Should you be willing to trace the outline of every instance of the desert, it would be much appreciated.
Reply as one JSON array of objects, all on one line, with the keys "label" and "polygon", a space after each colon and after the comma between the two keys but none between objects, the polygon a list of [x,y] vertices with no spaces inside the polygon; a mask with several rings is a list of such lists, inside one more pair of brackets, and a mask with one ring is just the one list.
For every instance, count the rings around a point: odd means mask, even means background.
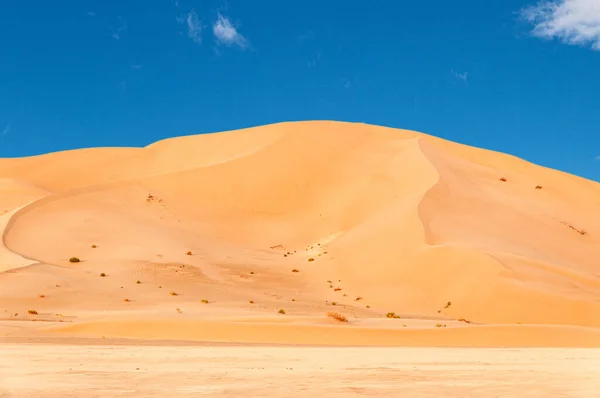
[{"label": "desert", "polygon": [[[93,350],[99,345],[171,347],[178,352],[201,347],[243,347],[233,355],[263,346],[265,350],[296,350],[294,355],[317,350],[345,349],[353,353],[381,350],[436,349],[546,349],[563,350],[587,348],[597,359],[600,338],[600,184],[500,153],[464,145],[417,132],[357,123],[312,121],[280,123],[220,133],[175,137],[140,148],[87,148],[28,157],[0,159],[0,350],[19,361],[14,346],[50,356],[51,348]],[[0,377],[9,377],[11,369],[3,369]]]}]

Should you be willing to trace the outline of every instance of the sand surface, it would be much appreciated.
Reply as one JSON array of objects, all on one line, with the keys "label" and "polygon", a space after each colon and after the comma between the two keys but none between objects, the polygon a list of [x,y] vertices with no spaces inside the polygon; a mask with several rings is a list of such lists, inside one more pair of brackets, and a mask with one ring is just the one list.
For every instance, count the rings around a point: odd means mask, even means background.
[{"label": "sand surface", "polygon": [[[41,341],[69,342],[81,338],[133,338],[137,340],[344,346],[600,347],[600,184],[536,165],[511,156],[449,142],[420,133],[360,124],[329,122],[284,123],[224,133],[173,138],[141,148],[90,148],[16,159],[0,159],[0,342]],[[342,323],[326,315],[333,311],[348,319]]]},{"label": "sand surface", "polygon": [[11,362],[0,361],[0,397],[153,397],[176,396],[229,397],[332,397],[372,396],[395,397],[569,397],[576,398],[597,397],[600,377],[600,351],[589,349],[518,349],[360,348],[204,347],[159,346],[45,345],[0,345],[0,353]]}]

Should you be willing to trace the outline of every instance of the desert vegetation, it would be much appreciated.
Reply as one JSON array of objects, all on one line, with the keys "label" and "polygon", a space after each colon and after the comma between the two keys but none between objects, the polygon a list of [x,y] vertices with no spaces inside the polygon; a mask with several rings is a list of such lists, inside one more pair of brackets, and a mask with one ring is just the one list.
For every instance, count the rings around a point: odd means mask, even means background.
[{"label": "desert vegetation", "polygon": [[348,321],[347,317],[337,312],[328,312],[326,315],[330,318],[337,320],[337,321],[347,323]]}]

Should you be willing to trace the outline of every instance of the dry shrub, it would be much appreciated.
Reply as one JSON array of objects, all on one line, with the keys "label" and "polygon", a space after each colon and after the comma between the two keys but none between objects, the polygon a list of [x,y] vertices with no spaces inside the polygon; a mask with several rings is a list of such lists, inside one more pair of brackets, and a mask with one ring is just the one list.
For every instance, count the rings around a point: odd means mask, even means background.
[{"label": "dry shrub", "polygon": [[328,311],[327,316],[341,322],[347,323],[348,321],[348,319],[343,315],[337,312],[329,312]]},{"label": "dry shrub", "polygon": [[29,312],[28,313],[31,315],[38,315],[38,312],[35,310],[31,309],[27,311]]},{"label": "dry shrub", "polygon": [[69,260],[69,262],[74,263],[79,263],[80,261],[81,260],[77,257],[71,257]]}]

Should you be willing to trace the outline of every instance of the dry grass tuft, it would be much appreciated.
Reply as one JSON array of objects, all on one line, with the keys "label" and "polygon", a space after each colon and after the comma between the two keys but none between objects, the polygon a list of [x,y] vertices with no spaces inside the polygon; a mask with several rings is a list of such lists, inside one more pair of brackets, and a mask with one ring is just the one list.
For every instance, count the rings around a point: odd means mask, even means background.
[{"label": "dry grass tuft", "polygon": [[328,312],[326,315],[329,317],[334,319],[340,322],[344,322],[347,323],[348,321],[348,319],[343,315],[337,312]]},{"label": "dry grass tuft", "polygon": [[280,314],[286,314],[285,310],[283,309],[281,309],[277,312]]},{"label": "dry grass tuft", "polygon": [[294,273],[298,273],[300,271],[297,269],[292,269],[293,274]]},{"label": "dry grass tuft", "polygon": [[125,297],[124,302],[130,302],[130,299],[126,298]]},{"label": "dry grass tuft", "polygon": [[91,247],[92,248],[97,248],[97,245],[96,244],[92,244]]},{"label": "dry grass tuft", "polygon": [[206,304],[210,303],[209,302],[209,301],[205,299],[204,299],[200,301],[203,303]]},{"label": "dry grass tuft", "polygon": [[315,260],[315,259],[311,257],[312,258],[308,258],[308,261],[311,262]]},{"label": "dry grass tuft", "polygon": [[40,298],[45,298],[45,295],[44,294],[40,294],[39,297]]},{"label": "dry grass tuft", "polygon": [[27,311],[29,312],[28,313],[31,315],[38,315],[38,312],[35,310],[31,309]]},{"label": "dry grass tuft", "polygon": [[101,277],[106,277],[106,274],[105,273],[101,273],[100,276]]},{"label": "dry grass tuft", "polygon": [[401,319],[401,317],[400,316],[395,314],[394,312],[388,312],[386,315],[387,318]]},{"label": "dry grass tuft", "polygon": [[71,257],[69,260],[69,262],[74,263],[79,263],[80,261],[81,260],[77,257]]},{"label": "dry grass tuft", "polygon": [[172,291],[173,292],[168,293],[172,296],[178,296],[178,293]]},{"label": "dry grass tuft", "polygon": [[190,252],[189,250],[186,254],[189,256],[193,255],[192,254],[191,250]]}]

